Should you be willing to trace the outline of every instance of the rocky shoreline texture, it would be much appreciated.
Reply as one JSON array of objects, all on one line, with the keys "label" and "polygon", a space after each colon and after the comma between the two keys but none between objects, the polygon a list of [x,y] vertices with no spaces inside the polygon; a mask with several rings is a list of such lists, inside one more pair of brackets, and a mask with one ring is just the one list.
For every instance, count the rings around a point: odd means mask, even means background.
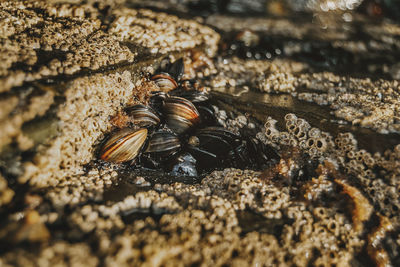
[{"label": "rocky shoreline texture", "polygon": [[[206,17],[177,16],[183,9],[162,10],[157,3],[136,1],[86,1],[82,4],[71,1],[2,1],[0,8],[0,266],[185,266],[189,265],[338,266],[396,266],[400,264],[400,170],[399,67],[395,59],[400,49],[400,26],[389,20],[373,20],[361,14],[341,11],[333,17],[317,15],[314,21],[305,19],[296,21],[287,16],[284,6],[268,6],[277,16],[251,18],[216,14]],[[109,131],[122,123],[120,114],[127,105],[147,102],[151,91],[157,90],[156,84],[149,79],[166,56],[176,59],[184,56],[189,78],[195,78],[210,91],[218,104],[216,115],[221,124],[233,131],[260,129],[252,136],[277,150],[281,160],[262,170],[219,169],[199,179],[140,173],[123,166],[97,161],[97,153],[100,143]]]}]

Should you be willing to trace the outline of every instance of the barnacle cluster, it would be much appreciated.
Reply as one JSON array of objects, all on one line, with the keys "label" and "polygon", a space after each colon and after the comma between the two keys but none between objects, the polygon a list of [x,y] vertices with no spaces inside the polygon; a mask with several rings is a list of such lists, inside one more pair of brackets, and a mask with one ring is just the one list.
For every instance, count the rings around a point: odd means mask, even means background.
[{"label": "barnacle cluster", "polygon": [[[382,236],[369,243],[369,255],[379,264],[388,263],[388,251],[381,249],[375,250],[383,246],[379,238],[388,238],[393,230],[393,223],[398,225],[400,221],[398,213],[400,203],[397,195],[399,187],[398,175],[399,145],[392,150],[387,150],[382,154],[378,152],[372,154],[364,149],[358,149],[357,141],[351,133],[339,133],[335,139],[331,134],[310,127],[304,119],[298,118],[293,114],[287,114],[285,118],[287,131],[281,131],[276,128],[276,120],[271,118],[266,121],[264,131],[256,136],[267,144],[274,144],[280,146],[284,146],[288,144],[297,144],[302,151],[320,162],[325,161],[326,169],[317,171],[318,178],[314,178],[303,186],[303,196],[310,200],[318,200],[322,195],[326,198],[329,194],[341,192],[349,197],[353,202],[352,219],[355,231],[361,232],[366,222],[374,220],[374,216],[378,216],[380,221],[388,220],[389,230],[384,230],[386,226],[382,226]],[[361,190],[345,181],[351,177],[356,180],[355,184],[361,184]],[[373,214],[373,206],[378,208]],[[343,170],[341,175],[338,170]],[[348,178],[344,178],[344,172]],[[339,186],[339,191],[335,190]]]},{"label": "barnacle cluster", "polygon": [[[214,54],[219,37],[214,31],[207,27],[201,27],[195,22],[187,20],[178,20],[185,25],[177,26],[178,18],[171,15],[156,13],[150,10],[116,9],[110,10],[109,17],[117,17],[113,20],[101,21],[102,13],[107,11],[111,3],[97,3],[95,8],[92,4],[75,5],[69,3],[55,4],[47,3],[43,1],[17,1],[13,3],[5,2],[0,3],[0,14],[3,19],[0,23],[0,32],[2,37],[0,41],[1,52],[0,79],[3,85],[0,89],[0,92],[7,91],[14,86],[19,86],[26,82],[62,75],[70,75],[86,71],[98,71],[109,66],[114,65],[131,63],[137,57],[138,52],[154,54],[174,51],[184,48],[192,48],[203,43],[207,43],[209,54]],[[143,48],[139,51],[132,51],[125,43],[130,42]],[[22,64],[27,71],[13,70],[12,66],[17,62]],[[165,23],[161,24],[156,21],[162,18]],[[176,30],[180,33],[179,37],[175,35]],[[41,60],[48,57],[52,60]],[[7,39],[8,35],[14,37]],[[18,14],[17,18],[14,14]]]},{"label": "barnacle cluster", "polygon": [[[83,4],[66,4],[73,1],[26,1],[2,1],[0,15],[1,50],[0,77],[2,82],[0,102],[0,143],[3,147],[0,162],[0,265],[19,266],[74,264],[89,266],[174,265],[230,265],[235,266],[258,265],[341,266],[400,265],[399,200],[400,148],[390,140],[397,131],[398,81],[384,78],[388,75],[397,76],[397,64],[361,61],[377,53],[393,56],[400,27],[387,21],[375,26],[365,21],[346,24],[348,31],[340,32],[337,23],[322,31],[310,22],[298,23],[287,18],[226,16],[218,14],[189,21],[159,12],[113,5],[124,1],[87,1]],[[216,170],[208,166],[201,177],[169,175],[179,163],[170,165],[162,159],[178,160],[188,152],[196,161],[186,156],[182,166],[196,166],[196,171],[202,173],[199,162],[213,154],[227,163]],[[175,59],[183,57],[185,71],[181,79],[157,69],[166,53]],[[219,56],[212,59],[192,47],[197,46],[207,52],[215,53],[219,35],[203,22],[233,36],[236,48],[222,44]],[[215,155],[211,147],[201,147],[202,139],[211,135],[219,145],[234,138],[224,156]],[[134,147],[134,158],[124,163],[107,163],[100,159],[132,157],[109,149],[127,145]],[[365,138],[353,129],[361,129],[380,139],[365,145]],[[340,72],[353,56],[362,60],[355,66]],[[249,98],[253,92],[254,110],[239,101]],[[180,149],[173,156],[166,151],[157,155],[162,147]],[[183,120],[193,116],[192,103],[202,120]],[[322,120],[317,116],[319,111],[333,115]],[[354,27],[363,31],[363,36],[347,34],[356,32]],[[361,78],[378,72],[378,79]],[[213,91],[198,90],[204,85],[212,87]],[[218,87],[229,89],[229,93],[221,94]],[[154,168],[156,172],[145,172],[143,167]],[[308,112],[312,104],[318,112]],[[329,128],[338,121],[342,126]],[[134,141],[131,145],[117,140]]]},{"label": "barnacle cluster", "polygon": [[313,127],[305,120],[296,116],[296,115],[289,113],[284,117],[286,129],[287,131],[280,132],[276,127],[277,120],[270,118],[265,122],[265,129],[264,136],[259,134],[258,136],[270,144],[277,143],[284,145],[297,146],[307,152],[311,158],[319,158],[325,155],[333,145],[333,139],[329,133],[321,131],[317,128]]},{"label": "barnacle cluster", "polygon": [[[320,105],[327,105],[331,107],[336,117],[349,122],[354,125],[358,125],[371,128],[381,133],[398,133],[400,128],[397,116],[399,108],[397,99],[400,95],[396,89],[399,85],[397,80],[387,81],[389,80],[376,80],[356,78],[345,79],[331,73],[315,73],[313,76],[313,81],[311,84],[309,75],[305,74],[300,76],[299,80],[299,84],[304,86],[310,91],[297,94],[299,99],[316,103]],[[345,88],[352,88],[351,90]]]}]

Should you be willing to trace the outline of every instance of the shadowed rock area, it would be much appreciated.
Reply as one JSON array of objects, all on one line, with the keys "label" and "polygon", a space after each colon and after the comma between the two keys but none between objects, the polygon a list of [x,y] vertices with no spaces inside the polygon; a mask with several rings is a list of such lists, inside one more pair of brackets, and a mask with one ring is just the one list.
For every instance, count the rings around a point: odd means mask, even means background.
[{"label": "shadowed rock area", "polygon": [[[400,266],[400,100],[400,67],[397,61],[400,54],[400,28],[395,19],[400,12],[391,1],[351,1],[353,6],[342,6],[346,1],[329,1],[335,5],[310,1],[242,1],[117,1],[2,1],[0,8],[0,266],[180,266],[184,265],[231,266]],[[167,56],[172,61],[183,58],[186,79],[196,82],[196,88],[209,92],[213,114],[220,125],[247,140],[270,149],[259,157],[262,168],[222,168],[194,177],[176,176],[163,172],[135,167],[135,161],[119,164],[99,160],[99,148],[109,134],[127,124],[126,107],[139,103],[147,104],[152,93],[161,89],[150,77],[158,70]]]}]

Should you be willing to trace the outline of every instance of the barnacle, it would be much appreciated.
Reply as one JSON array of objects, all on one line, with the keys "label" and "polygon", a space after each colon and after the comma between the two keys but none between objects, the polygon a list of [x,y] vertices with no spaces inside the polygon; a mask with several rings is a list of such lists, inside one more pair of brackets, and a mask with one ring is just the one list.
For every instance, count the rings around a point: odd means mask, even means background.
[{"label": "barnacle", "polygon": [[[285,16],[231,16],[232,8],[266,1],[217,1],[228,8],[221,14],[183,19],[173,15],[200,5],[202,1],[152,1],[135,1],[134,6],[165,8],[170,14],[129,6],[121,1],[38,1],[3,1],[0,5],[1,58],[0,141],[2,148],[0,160],[1,263],[5,265],[52,265],[66,262],[88,266],[159,265],[264,265],[298,266],[399,265],[399,177],[400,148],[398,144],[399,122],[398,64],[395,55],[398,48],[399,26],[386,19],[372,23],[362,15],[362,9],[353,14],[348,7],[341,9],[339,1],[321,2],[312,22],[291,19],[289,7],[303,5],[288,0],[277,4]],[[114,153],[114,149],[129,147],[129,141],[135,141],[130,156]],[[340,20],[325,25],[324,17],[338,14]],[[128,161],[116,164],[111,156]],[[268,1],[268,10],[273,5],[278,1]],[[180,12],[170,12],[176,5]]]}]

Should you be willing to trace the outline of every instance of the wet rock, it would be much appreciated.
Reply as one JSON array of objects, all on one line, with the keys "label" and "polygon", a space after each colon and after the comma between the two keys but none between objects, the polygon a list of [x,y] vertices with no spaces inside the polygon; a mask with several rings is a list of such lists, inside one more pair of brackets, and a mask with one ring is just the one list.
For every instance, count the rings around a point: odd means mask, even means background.
[{"label": "wet rock", "polygon": [[[210,16],[193,20],[147,9],[133,8],[137,3],[87,1],[83,4],[54,1],[2,1],[0,14],[6,19],[1,21],[0,59],[0,174],[0,238],[6,246],[0,253],[0,264],[21,266],[71,264],[90,266],[159,265],[287,265],[311,266],[321,264],[342,265],[397,264],[399,260],[399,153],[398,84],[396,77],[399,26],[389,21],[371,21],[349,10],[325,12],[327,5],[310,7],[318,16],[296,20],[284,5],[271,5],[270,0],[265,8],[278,16],[260,17],[230,16],[229,11],[260,9],[264,1],[249,2],[227,1],[228,13],[212,11]],[[167,55],[173,60],[185,55],[185,78],[198,80],[198,85],[186,85],[210,90],[213,98],[212,109],[221,125],[236,133],[243,133],[257,144],[273,148],[262,171],[233,168],[215,171],[203,177],[186,177],[139,171],[129,164],[123,166],[96,161],[100,139],[115,126],[125,125],[124,108],[129,105],[146,102],[156,85],[149,78]],[[192,174],[193,161],[187,157],[177,168],[177,172]],[[238,33],[243,50],[233,50],[231,45]],[[337,7],[347,1],[330,1]],[[188,6],[180,6],[180,11],[188,12]],[[307,2],[300,1],[304,11]],[[286,1],[295,9],[294,2]]]}]

